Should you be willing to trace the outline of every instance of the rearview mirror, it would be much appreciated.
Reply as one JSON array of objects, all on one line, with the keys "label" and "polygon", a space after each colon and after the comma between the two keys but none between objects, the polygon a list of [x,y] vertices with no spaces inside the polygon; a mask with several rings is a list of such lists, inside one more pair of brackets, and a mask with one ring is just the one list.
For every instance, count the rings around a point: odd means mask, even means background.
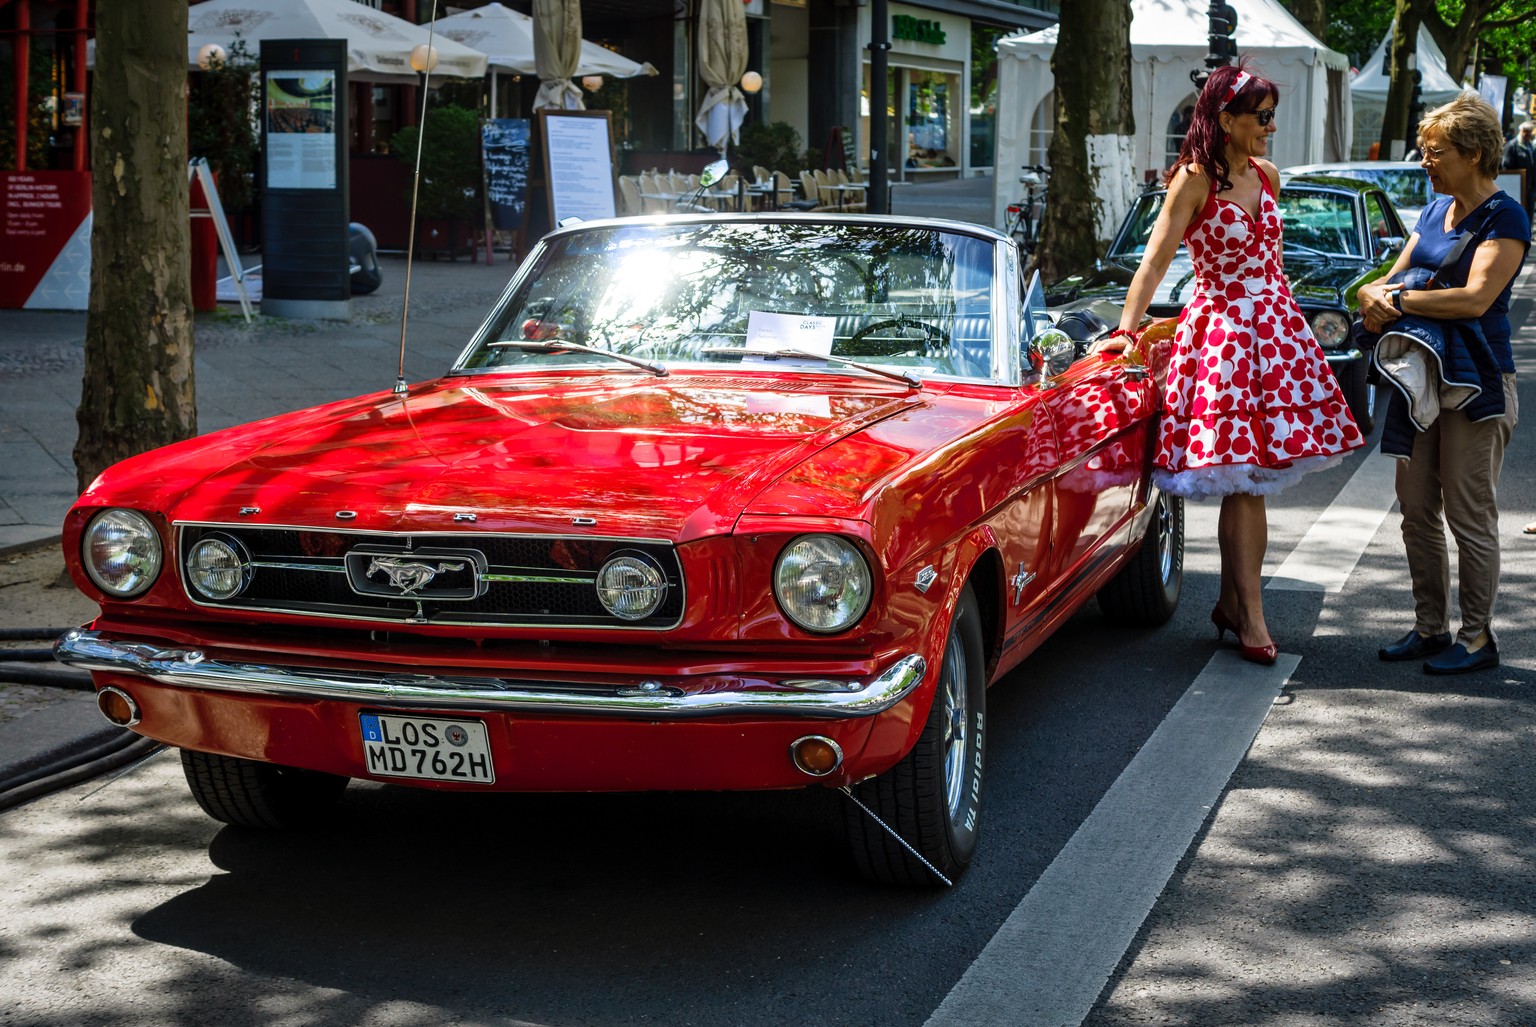
[{"label": "rearview mirror", "polygon": [[700,185],[705,188],[712,187],[723,179],[729,171],[729,163],[724,159],[719,159],[710,163],[700,172],[699,179]]},{"label": "rearview mirror", "polygon": [[1397,236],[1379,237],[1376,241],[1377,260],[1382,260],[1391,255],[1401,252],[1406,243],[1406,238]]},{"label": "rearview mirror", "polygon": [[1035,372],[1047,379],[1056,377],[1064,373],[1075,359],[1076,343],[1067,333],[1057,328],[1049,328],[1035,334],[1026,345],[1024,363],[1028,372]]}]

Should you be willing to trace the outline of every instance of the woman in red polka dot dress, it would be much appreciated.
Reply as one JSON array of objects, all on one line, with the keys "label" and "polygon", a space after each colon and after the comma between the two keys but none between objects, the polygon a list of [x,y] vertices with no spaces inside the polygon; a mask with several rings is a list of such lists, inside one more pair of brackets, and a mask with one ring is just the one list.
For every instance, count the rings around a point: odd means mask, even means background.
[{"label": "woman in red polka dot dress", "polygon": [[1221,553],[1221,593],[1211,617],[1220,635],[1233,631],[1244,659],[1273,664],[1278,654],[1263,617],[1261,575],[1268,532],[1264,497],[1288,486],[1307,473],[1330,465],[1364,442],[1321,351],[1283,278],[1277,169],[1265,156],[1279,94],[1274,84],[1237,66],[1215,69],[1202,90],[1181,154],[1169,176],[1167,197],[1127,296],[1119,329],[1098,348],[1114,350],[1135,332],[1182,239],[1196,271],[1192,294],[1178,321],[1166,386],[1153,480],[1167,492],[1193,498],[1222,497],[1217,536]]}]

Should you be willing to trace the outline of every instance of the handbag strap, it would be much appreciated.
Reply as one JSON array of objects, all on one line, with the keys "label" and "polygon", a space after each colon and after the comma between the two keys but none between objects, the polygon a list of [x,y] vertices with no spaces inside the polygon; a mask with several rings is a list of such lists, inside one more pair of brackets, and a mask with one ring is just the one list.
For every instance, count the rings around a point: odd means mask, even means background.
[{"label": "handbag strap", "polygon": [[1500,198],[1494,197],[1487,205],[1479,222],[1475,227],[1467,230],[1456,240],[1432,276],[1429,283],[1429,287],[1452,287],[1440,284],[1441,278],[1451,272],[1459,261],[1467,248],[1483,231],[1488,225],[1501,202]]}]

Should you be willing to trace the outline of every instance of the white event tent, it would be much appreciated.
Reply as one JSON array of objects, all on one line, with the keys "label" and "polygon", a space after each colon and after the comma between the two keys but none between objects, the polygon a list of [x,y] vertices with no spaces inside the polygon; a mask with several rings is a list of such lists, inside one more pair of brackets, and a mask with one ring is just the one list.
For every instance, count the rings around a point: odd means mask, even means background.
[{"label": "white event tent", "polygon": [[[1253,70],[1276,83],[1280,92],[1279,130],[1271,139],[1270,157],[1279,166],[1347,159],[1352,125],[1347,58],[1319,42],[1276,0],[1231,0],[1238,13],[1236,39],[1239,55],[1252,58]],[[1208,46],[1208,3],[1204,0],[1131,0],[1134,18],[1131,25],[1132,91],[1135,131],[1132,170],[1115,173],[1115,184],[1101,179],[1101,237],[1113,231],[1148,174],[1166,170],[1177,151],[1175,127],[1181,112],[1195,103],[1195,89],[1189,74],[1203,68]],[[1046,151],[1054,123],[1052,58],[1060,26],[1053,26],[1037,33],[1005,38],[998,43],[998,124],[993,224],[1002,224],[1005,206],[1018,196],[1018,168],[1028,164],[1047,164]]]},{"label": "white event tent", "polygon": [[[1391,40],[1390,30],[1368,61],[1360,68],[1351,81],[1354,132],[1353,159],[1366,159],[1371,144],[1380,139],[1390,81],[1387,55]],[[1421,99],[1426,109],[1446,103],[1455,98],[1464,88],[1447,72],[1444,56],[1429,33],[1421,26],[1419,30],[1416,52],[1416,65],[1420,73]]]}]

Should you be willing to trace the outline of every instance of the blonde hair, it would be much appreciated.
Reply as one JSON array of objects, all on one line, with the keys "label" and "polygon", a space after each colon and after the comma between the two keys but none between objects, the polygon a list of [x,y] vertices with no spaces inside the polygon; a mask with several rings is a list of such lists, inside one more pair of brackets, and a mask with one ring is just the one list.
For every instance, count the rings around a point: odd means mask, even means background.
[{"label": "blonde hair", "polygon": [[1448,103],[1430,110],[1423,115],[1418,125],[1419,147],[1424,148],[1423,138],[1427,131],[1433,131],[1463,155],[1478,154],[1477,169],[1488,179],[1494,178],[1499,170],[1504,142],[1498,115],[1491,106],[1475,92],[1464,91]]}]

